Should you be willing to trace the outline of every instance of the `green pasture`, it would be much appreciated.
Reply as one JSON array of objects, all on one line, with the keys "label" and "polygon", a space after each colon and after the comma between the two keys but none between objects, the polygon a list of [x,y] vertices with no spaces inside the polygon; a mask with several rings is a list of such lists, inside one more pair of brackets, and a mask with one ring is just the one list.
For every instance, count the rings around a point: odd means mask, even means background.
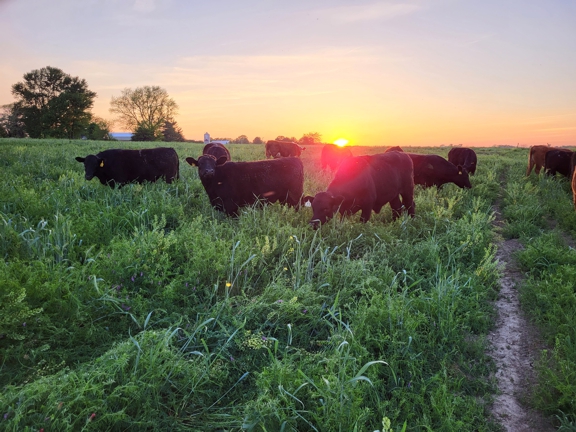
[{"label": "green pasture", "polygon": [[[560,232],[576,233],[576,223],[567,180],[525,176],[527,149],[478,149],[478,169],[470,191],[449,184],[440,190],[416,188],[416,218],[403,217],[393,222],[389,206],[364,225],[357,216],[340,221],[337,217],[316,232],[308,227],[311,209],[295,210],[277,204],[246,208],[236,220],[212,210],[196,171],[184,159],[201,154],[201,144],[173,143],[180,158],[180,180],[169,185],[163,182],[112,189],[84,179],[83,166],[73,158],[115,147],[144,148],[155,143],[112,143],[89,141],[2,139],[0,145],[0,409],[0,430],[17,431],[27,430],[288,431],[499,431],[487,412],[495,392],[494,365],[485,353],[486,336],[493,324],[499,266],[495,259],[497,235],[520,238],[527,248],[518,256],[528,275],[522,292],[525,306],[542,327],[550,347],[539,364],[542,381],[531,403],[558,417],[563,428],[571,428],[576,404],[576,352],[574,283],[576,255],[560,238]],[[326,188],[332,173],[320,170],[320,147],[310,146],[302,154],[305,170],[304,194],[313,194]],[[233,160],[264,159],[263,145],[230,145]],[[501,233],[494,230],[492,204],[500,201],[507,223]],[[354,155],[382,152],[378,147],[353,147]],[[419,148],[412,151],[447,155],[448,148]]]}]

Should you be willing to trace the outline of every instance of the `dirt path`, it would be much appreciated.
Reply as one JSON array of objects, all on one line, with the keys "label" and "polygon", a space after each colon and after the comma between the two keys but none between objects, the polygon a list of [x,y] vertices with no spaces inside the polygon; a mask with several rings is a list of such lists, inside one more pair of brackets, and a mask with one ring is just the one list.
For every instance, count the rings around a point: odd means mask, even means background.
[{"label": "dirt path", "polygon": [[[496,377],[500,394],[496,397],[492,409],[492,414],[496,420],[500,422],[508,432],[525,432],[529,431],[550,432],[555,430],[550,419],[546,418],[540,413],[531,409],[524,403],[529,396],[529,393],[535,382],[535,371],[533,366],[543,346],[537,330],[525,317],[520,307],[517,285],[524,277],[515,260],[513,254],[524,246],[517,240],[501,240],[498,244],[497,258],[503,267],[499,297],[495,304],[497,311],[496,327],[488,336],[491,347],[489,354],[495,361],[497,368]],[[499,205],[494,205],[496,218],[495,223],[497,229],[503,226]]]}]

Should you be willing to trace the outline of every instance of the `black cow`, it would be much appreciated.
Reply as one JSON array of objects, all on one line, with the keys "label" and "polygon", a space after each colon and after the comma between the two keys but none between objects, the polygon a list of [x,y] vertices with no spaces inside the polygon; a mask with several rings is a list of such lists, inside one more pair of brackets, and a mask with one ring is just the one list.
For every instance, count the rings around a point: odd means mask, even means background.
[{"label": "black cow", "polygon": [[448,154],[448,161],[456,166],[460,165],[461,166],[468,171],[469,174],[474,175],[476,170],[477,162],[477,156],[474,150],[467,148],[459,147],[455,147],[450,150]]},{"label": "black cow", "polygon": [[545,159],[544,168],[547,175],[555,175],[557,172],[561,174],[566,177],[569,177],[572,171],[571,160],[572,160],[573,152],[564,149],[560,150],[554,149],[556,150],[549,150],[545,155]]},{"label": "black cow", "polygon": [[388,147],[390,148],[386,149],[384,153],[392,152],[394,151],[399,152],[403,152],[402,148],[398,146],[394,146],[392,147]]},{"label": "black cow", "polygon": [[439,187],[446,183],[452,182],[461,188],[471,188],[471,185],[468,173],[465,169],[460,166],[456,166],[440,156],[436,155],[428,155],[409,153],[405,153],[412,159],[414,166],[414,183],[426,187],[435,186]]},{"label": "black cow", "polygon": [[217,159],[211,155],[204,155],[197,159],[189,157],[185,159],[190,165],[199,167],[199,176],[213,207],[231,216],[237,216],[239,207],[252,205],[258,200],[273,202],[278,201],[298,208],[303,190],[304,172],[301,160],[293,157],[249,162],[227,162],[224,156]]},{"label": "black cow", "polygon": [[385,204],[390,203],[394,220],[399,216],[403,205],[410,215],[414,216],[415,208],[413,197],[414,190],[413,169],[413,163],[408,155],[398,152],[348,158],[343,161],[335,175],[334,179],[329,185],[326,192],[317,193],[314,197],[308,196],[302,200],[311,202],[313,214],[310,224],[316,229],[319,224],[323,224],[339,211],[342,216],[346,214],[353,214],[361,210],[361,221],[366,222],[370,219],[372,210],[378,213]]},{"label": "black cow", "polygon": [[145,181],[154,182],[163,177],[168,184],[179,177],[179,160],[176,151],[172,148],[161,147],[157,148],[136,150],[120,149],[114,149],[106,150],[95,155],[89,155],[85,157],[76,157],[76,161],[84,163],[86,181],[94,177],[98,178],[103,185],[108,185],[112,187],[119,186],[133,182],[141,183]]},{"label": "black cow", "polygon": [[343,160],[349,157],[352,157],[352,154],[349,148],[345,147],[339,147],[333,144],[327,144],[322,148],[321,157],[321,161],[322,169],[335,169],[339,167]]},{"label": "black cow", "polygon": [[301,152],[306,149],[293,142],[272,140],[266,141],[265,148],[266,158],[296,157],[300,157]]},{"label": "black cow", "polygon": [[231,160],[230,152],[223,144],[219,143],[209,143],[204,146],[203,151],[203,155],[209,154],[213,156],[218,160],[221,156],[225,156],[227,158],[227,162]]}]

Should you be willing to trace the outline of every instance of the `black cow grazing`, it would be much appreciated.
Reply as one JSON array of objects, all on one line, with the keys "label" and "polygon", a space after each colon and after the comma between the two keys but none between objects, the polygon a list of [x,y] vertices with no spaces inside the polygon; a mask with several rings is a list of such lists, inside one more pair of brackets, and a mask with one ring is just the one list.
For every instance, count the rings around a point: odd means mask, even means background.
[{"label": "black cow grazing", "polygon": [[303,190],[304,172],[301,160],[293,157],[249,162],[227,162],[225,157],[216,158],[210,155],[204,155],[197,159],[189,157],[185,159],[190,165],[199,167],[199,176],[213,207],[231,216],[237,216],[240,207],[252,205],[258,200],[273,202],[278,201],[298,208]]},{"label": "black cow grazing", "polygon": [[459,147],[455,147],[450,150],[448,154],[448,161],[456,166],[460,165],[467,170],[469,174],[474,175],[476,170],[477,162],[477,156],[474,150],[467,148]]},{"label": "black cow grazing", "polygon": [[301,152],[306,149],[293,142],[272,140],[268,140],[265,145],[266,158],[296,157],[300,157]]},{"label": "black cow grazing", "polygon": [[461,188],[472,188],[468,173],[465,169],[460,166],[456,166],[440,156],[436,155],[427,155],[410,153],[406,153],[412,159],[414,166],[414,183],[426,187],[435,186],[439,187],[446,183],[452,182]]},{"label": "black cow grazing", "polygon": [[349,148],[345,147],[340,147],[333,144],[327,144],[322,148],[321,157],[321,161],[322,169],[335,169],[339,167],[343,160],[349,157],[352,157],[352,154]]},{"label": "black cow grazing", "polygon": [[225,156],[227,158],[227,162],[231,160],[230,152],[223,144],[219,143],[209,143],[204,146],[203,151],[203,156],[208,154],[214,156],[218,160],[221,156]]},{"label": "black cow grazing", "polygon": [[413,197],[414,190],[413,169],[413,163],[408,155],[398,152],[348,158],[343,161],[335,175],[334,179],[329,185],[326,192],[317,193],[314,197],[308,196],[303,198],[303,202],[311,202],[313,214],[310,224],[315,230],[319,224],[323,224],[338,212],[343,216],[353,214],[361,210],[361,221],[366,222],[370,219],[372,211],[378,213],[385,204],[390,203],[394,220],[399,216],[403,205],[410,216],[414,216],[415,208]]},{"label": "black cow grazing", "polygon": [[402,148],[398,146],[394,146],[392,147],[388,147],[390,148],[386,149],[384,153],[393,152],[393,151],[398,152],[403,152]]},{"label": "black cow grazing", "polygon": [[547,175],[554,175],[557,173],[559,173],[566,177],[570,177],[572,170],[571,160],[574,153],[570,151],[564,150],[555,149],[553,150],[549,150],[545,155],[545,159],[544,168]]},{"label": "black cow grazing", "polygon": [[157,148],[136,150],[118,149],[106,150],[95,155],[89,155],[85,157],[76,157],[76,161],[84,163],[86,181],[94,177],[98,178],[103,185],[108,185],[112,187],[119,186],[133,182],[141,183],[145,181],[154,182],[163,177],[168,184],[179,177],[179,160],[176,151],[172,148],[161,147]]}]

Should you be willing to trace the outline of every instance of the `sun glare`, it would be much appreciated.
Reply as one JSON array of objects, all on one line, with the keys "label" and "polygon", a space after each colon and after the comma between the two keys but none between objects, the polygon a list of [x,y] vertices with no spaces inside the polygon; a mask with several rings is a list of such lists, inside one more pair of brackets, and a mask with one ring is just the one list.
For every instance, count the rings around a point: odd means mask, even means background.
[{"label": "sun glare", "polygon": [[348,144],[348,140],[341,138],[334,141],[334,143],[338,146],[342,147]]}]

